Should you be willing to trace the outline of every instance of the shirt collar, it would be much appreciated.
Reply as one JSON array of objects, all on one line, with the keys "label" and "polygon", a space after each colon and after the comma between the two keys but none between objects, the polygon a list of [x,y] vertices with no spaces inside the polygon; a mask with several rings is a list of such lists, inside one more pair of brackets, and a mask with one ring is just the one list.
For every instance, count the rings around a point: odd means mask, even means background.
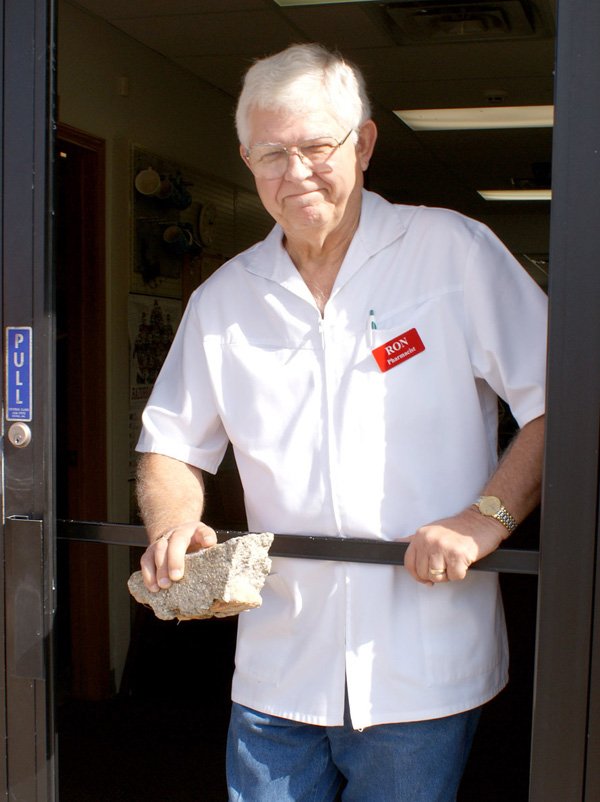
[{"label": "shirt collar", "polygon": [[[360,221],[338,275],[334,288],[334,293],[354,275],[367,260],[403,235],[418,207],[397,205],[390,203],[375,193],[363,189]],[[305,285],[283,245],[283,231],[277,223],[260,246],[256,246],[247,253],[246,269],[253,274],[272,280],[297,293],[304,294]]]}]

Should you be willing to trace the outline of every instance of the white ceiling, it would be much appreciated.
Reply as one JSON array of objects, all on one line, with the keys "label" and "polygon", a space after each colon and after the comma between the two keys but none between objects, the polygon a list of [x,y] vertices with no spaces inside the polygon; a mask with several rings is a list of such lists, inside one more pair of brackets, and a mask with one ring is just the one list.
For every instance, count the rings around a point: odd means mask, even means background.
[{"label": "white ceiling", "polygon": [[[234,99],[238,94],[241,75],[254,58],[280,50],[292,42],[319,41],[340,51],[364,69],[380,134],[377,153],[369,173],[369,186],[395,201],[451,206],[474,216],[491,213],[490,204],[480,199],[475,190],[510,187],[512,181],[535,181],[535,165],[550,164],[552,130],[493,131],[413,133],[391,112],[395,108],[411,108],[485,105],[489,95],[502,97],[507,105],[550,104],[553,100],[554,30],[555,21],[554,0],[399,0],[395,2],[355,2],[330,5],[281,8],[272,0],[77,0],[79,6],[103,18],[138,41],[154,49]],[[536,203],[520,205],[521,213],[543,209]]]}]

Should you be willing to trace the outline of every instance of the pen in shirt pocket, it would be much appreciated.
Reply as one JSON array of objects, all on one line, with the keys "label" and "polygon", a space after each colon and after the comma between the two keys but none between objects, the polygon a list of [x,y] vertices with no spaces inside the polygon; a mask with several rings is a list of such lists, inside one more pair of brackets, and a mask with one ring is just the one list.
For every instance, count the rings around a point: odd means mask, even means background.
[{"label": "pen in shirt pocket", "polygon": [[373,331],[377,330],[377,326],[374,309],[370,309],[369,313],[368,324],[368,340],[371,348],[374,344],[374,336]]}]

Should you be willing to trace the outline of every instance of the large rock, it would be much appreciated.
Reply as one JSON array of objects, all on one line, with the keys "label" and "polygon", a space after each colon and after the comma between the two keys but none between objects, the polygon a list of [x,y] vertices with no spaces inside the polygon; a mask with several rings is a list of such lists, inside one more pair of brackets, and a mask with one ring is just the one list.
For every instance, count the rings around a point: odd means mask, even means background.
[{"label": "large rock", "polygon": [[273,540],[273,534],[261,533],[236,537],[208,549],[186,555],[184,577],[166,589],[151,593],[143,583],[141,571],[135,572],[128,581],[129,591],[138,602],[151,607],[158,618],[165,620],[176,618],[180,620],[230,616],[260,606],[262,602],[260,593],[271,567],[268,551]]}]

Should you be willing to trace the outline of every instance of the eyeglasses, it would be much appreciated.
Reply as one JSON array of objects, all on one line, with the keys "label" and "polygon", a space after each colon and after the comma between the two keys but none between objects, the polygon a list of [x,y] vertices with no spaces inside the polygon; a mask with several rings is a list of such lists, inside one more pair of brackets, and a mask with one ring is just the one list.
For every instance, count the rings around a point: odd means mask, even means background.
[{"label": "eyeglasses", "polygon": [[249,165],[256,178],[273,179],[281,178],[288,169],[289,158],[296,154],[302,163],[317,173],[328,169],[328,161],[334,152],[344,144],[354,129],[351,129],[340,142],[332,137],[323,137],[302,142],[288,148],[280,144],[259,144],[246,150],[246,157]]}]

